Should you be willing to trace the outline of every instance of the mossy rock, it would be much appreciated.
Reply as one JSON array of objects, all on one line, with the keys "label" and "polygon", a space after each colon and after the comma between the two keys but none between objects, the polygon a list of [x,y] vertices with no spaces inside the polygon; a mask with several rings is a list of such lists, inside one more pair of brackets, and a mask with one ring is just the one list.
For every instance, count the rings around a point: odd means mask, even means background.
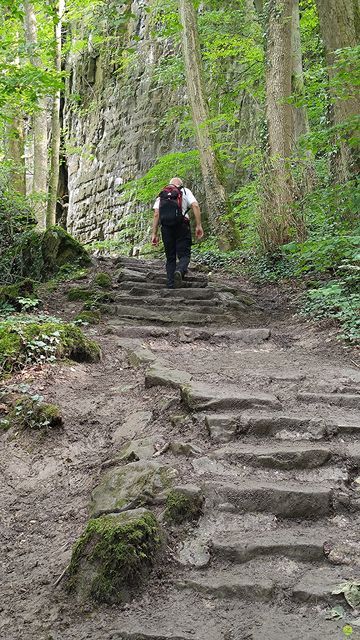
[{"label": "mossy rock", "polygon": [[96,310],[91,310],[93,311],[83,311],[76,316],[75,320],[90,324],[91,325],[96,325],[100,323],[101,319],[101,315],[100,311]]},{"label": "mossy rock", "polygon": [[79,287],[73,287],[67,292],[67,297],[69,301],[82,301],[86,302],[91,305],[94,305],[104,303],[110,303],[114,302],[115,298],[114,294],[107,292],[102,292],[96,291],[92,289]]},{"label": "mossy rock", "polygon": [[87,288],[77,287],[73,287],[67,292],[67,297],[69,301],[88,301],[93,300],[96,296],[96,291]]},{"label": "mossy rock", "polygon": [[32,279],[28,278],[23,279],[10,285],[0,286],[0,303],[6,303],[11,305],[17,310],[21,310],[21,305],[18,300],[19,298],[23,297],[30,297],[34,294],[35,290],[35,283]]},{"label": "mossy rock", "polygon": [[166,508],[164,516],[165,520],[170,523],[181,524],[185,522],[193,521],[198,519],[202,513],[204,498],[200,488],[192,485],[186,485],[182,486],[174,487],[168,494],[166,501]]},{"label": "mossy rock", "polygon": [[45,272],[50,273],[54,273],[61,267],[66,264],[75,262],[80,266],[85,266],[91,263],[90,256],[82,245],[62,228],[54,226],[46,230],[43,235],[41,245]]},{"label": "mossy rock", "polygon": [[101,357],[101,351],[99,345],[85,335],[79,327],[68,323],[40,322],[18,323],[0,325],[0,376],[22,368],[28,363],[45,362],[49,357],[57,359],[69,358],[78,362],[98,362]]},{"label": "mossy rock", "polygon": [[149,505],[165,501],[167,493],[171,488],[177,476],[177,471],[167,466],[151,461],[131,462],[125,466],[111,469],[103,476],[100,483],[92,492],[90,510],[91,515],[96,517],[104,514],[123,511],[132,508]]},{"label": "mossy rock", "polygon": [[62,426],[63,422],[60,409],[57,405],[50,404],[37,401],[30,398],[22,398],[17,401],[13,409],[8,415],[9,427],[12,426],[19,429],[32,429],[37,430],[54,428]]},{"label": "mossy rock", "polygon": [[144,509],[138,509],[118,514],[111,514],[90,520],[83,534],[74,546],[71,560],[67,575],[67,587],[70,592],[75,592],[79,600],[84,601],[91,599],[101,602],[113,604],[129,601],[136,591],[142,586],[149,574],[161,545],[161,531],[155,516],[150,512]]},{"label": "mossy rock", "polygon": [[110,275],[108,273],[104,272],[100,272],[95,276],[94,280],[94,284],[99,287],[104,288],[104,289],[111,288],[112,284],[112,279]]},{"label": "mossy rock", "polygon": [[[28,276],[37,280],[47,280],[50,276],[55,275],[63,265],[72,265],[85,266],[89,265],[91,261],[90,257],[84,247],[61,227],[54,226],[43,232],[32,230],[24,234],[18,247],[16,255],[12,260],[14,273],[18,273],[23,276]],[[11,248],[7,252],[10,256]]]}]

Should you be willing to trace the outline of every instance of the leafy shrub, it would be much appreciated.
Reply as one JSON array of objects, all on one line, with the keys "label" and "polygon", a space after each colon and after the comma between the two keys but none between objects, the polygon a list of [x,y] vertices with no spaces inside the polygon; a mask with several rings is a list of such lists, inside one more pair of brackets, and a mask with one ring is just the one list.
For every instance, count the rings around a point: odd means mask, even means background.
[{"label": "leafy shrub", "polygon": [[310,289],[307,293],[306,301],[302,310],[302,314],[308,315],[317,320],[322,319],[333,319],[339,322],[342,328],[341,337],[349,341],[354,344],[360,343],[360,293],[350,293],[344,281],[335,280],[327,283],[327,284],[316,289]]}]

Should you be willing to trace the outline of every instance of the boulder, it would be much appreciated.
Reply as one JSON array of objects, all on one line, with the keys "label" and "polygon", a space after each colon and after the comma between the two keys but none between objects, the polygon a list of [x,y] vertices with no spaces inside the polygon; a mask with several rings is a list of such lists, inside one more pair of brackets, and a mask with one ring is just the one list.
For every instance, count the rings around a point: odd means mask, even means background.
[{"label": "boulder", "polygon": [[121,512],[138,507],[164,501],[168,492],[172,487],[174,481],[177,476],[177,471],[167,466],[151,461],[132,462],[125,466],[113,468],[106,473],[99,484],[92,493],[90,512],[92,516],[97,517],[103,514]]},{"label": "boulder", "polygon": [[90,599],[111,604],[126,602],[130,599],[133,593],[139,589],[149,575],[150,571],[161,545],[161,531],[155,516],[143,508],[119,514],[109,514],[96,519],[90,520],[84,532],[74,546],[71,560],[67,575],[67,590],[76,593],[78,600],[85,601]]}]

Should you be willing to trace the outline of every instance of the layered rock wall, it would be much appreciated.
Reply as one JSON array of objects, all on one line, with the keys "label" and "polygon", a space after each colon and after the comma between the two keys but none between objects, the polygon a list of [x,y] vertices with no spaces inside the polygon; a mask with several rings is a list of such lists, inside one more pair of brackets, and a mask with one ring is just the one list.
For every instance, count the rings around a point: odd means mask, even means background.
[{"label": "layered rock wall", "polygon": [[[167,55],[151,32],[151,16],[146,10],[146,1],[136,0],[131,7],[132,17],[129,22],[125,37],[126,43],[134,43],[134,50],[128,69],[121,70],[103,50],[92,50],[90,44],[87,52],[69,59],[69,96],[65,108],[69,186],[69,204],[67,216],[67,230],[82,241],[87,242],[124,236],[130,216],[139,214],[138,207],[121,194],[121,185],[144,174],[154,163],[159,156],[174,150],[182,150],[182,144],[176,136],[176,123],[172,123],[167,131],[158,124],[173,102],[178,103],[177,97],[165,88],[158,85],[155,72],[161,56]],[[121,52],[121,45],[119,41],[119,57]]]}]

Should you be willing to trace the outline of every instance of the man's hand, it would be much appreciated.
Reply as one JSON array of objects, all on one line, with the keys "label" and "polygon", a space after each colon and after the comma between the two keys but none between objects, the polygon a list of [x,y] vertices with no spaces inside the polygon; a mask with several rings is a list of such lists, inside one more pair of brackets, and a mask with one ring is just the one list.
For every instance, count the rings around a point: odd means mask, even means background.
[{"label": "man's hand", "polygon": [[204,233],[203,229],[201,225],[197,225],[195,230],[195,234],[196,238],[200,240],[201,239],[204,237]]},{"label": "man's hand", "polygon": [[159,243],[159,239],[157,235],[158,234],[152,234],[151,240],[151,244],[154,246],[157,246]]}]

